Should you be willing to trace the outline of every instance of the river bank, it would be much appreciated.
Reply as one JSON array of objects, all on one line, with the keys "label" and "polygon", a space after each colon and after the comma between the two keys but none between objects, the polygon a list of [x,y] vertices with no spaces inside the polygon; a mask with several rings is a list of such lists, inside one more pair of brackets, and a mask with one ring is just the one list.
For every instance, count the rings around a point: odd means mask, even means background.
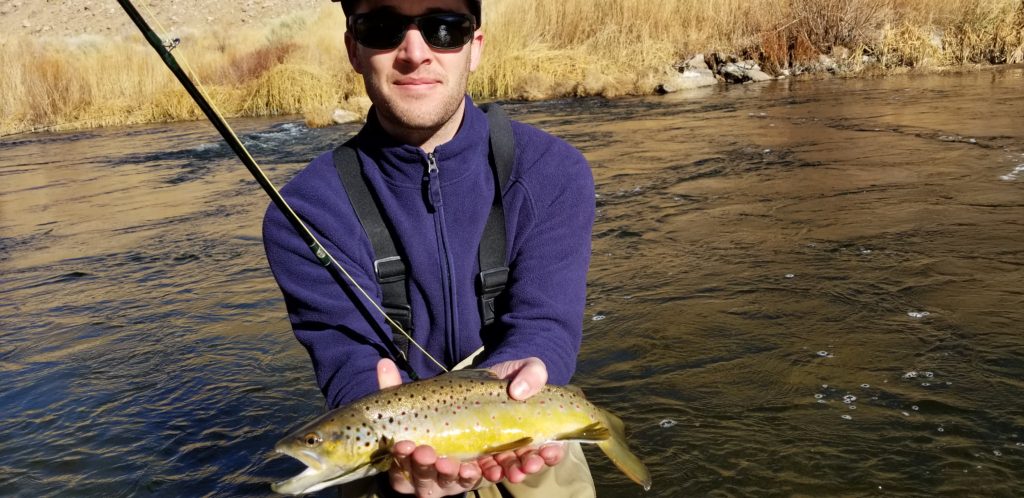
[{"label": "river bank", "polygon": [[[980,0],[976,2],[909,0],[727,0],[710,4],[693,0],[572,0],[564,2],[493,0],[485,3],[484,26],[487,41],[485,62],[470,81],[470,92],[475,98],[538,100],[578,96],[615,97],[677,91],[696,86],[796,77],[880,75],[910,71],[925,72],[1024,62],[1024,0]],[[200,113],[119,11],[84,0],[41,5],[9,0],[0,5],[0,65],[0,134],[199,119]],[[174,54],[187,63],[226,116],[302,115],[310,126],[332,124],[339,108],[360,115],[367,110],[361,81],[347,66],[343,50],[343,18],[335,3],[252,1],[228,9],[215,0],[163,0],[150,5],[151,22],[166,26],[161,35],[182,41]]]}]

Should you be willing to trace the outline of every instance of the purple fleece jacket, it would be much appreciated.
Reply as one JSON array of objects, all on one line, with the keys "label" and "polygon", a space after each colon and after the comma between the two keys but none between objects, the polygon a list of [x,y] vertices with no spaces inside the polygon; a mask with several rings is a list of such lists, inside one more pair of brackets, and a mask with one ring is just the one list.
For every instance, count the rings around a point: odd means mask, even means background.
[{"label": "purple fleece jacket", "polygon": [[[358,149],[365,176],[382,203],[382,214],[394,227],[396,243],[409,259],[408,293],[413,312],[413,338],[448,368],[471,354],[486,341],[488,346],[481,367],[532,356],[540,357],[547,366],[551,384],[567,384],[574,373],[580,343],[595,196],[592,176],[585,158],[569,144],[528,125],[514,122],[515,162],[503,197],[510,273],[505,293],[498,301],[499,321],[483,338],[474,281],[479,271],[478,247],[493,196],[494,180],[488,161],[488,125],[486,117],[467,96],[465,118],[455,138],[435,149],[436,171],[428,172],[428,155],[422,149],[394,141],[383,130],[373,114],[358,136]],[[374,327],[392,334],[377,311],[369,312],[363,297],[319,264],[273,203],[264,217],[264,243],[270,266],[283,294],[294,333],[310,354],[318,383],[331,408],[343,405],[377,390],[376,362],[389,355]],[[315,159],[282,189],[282,194],[325,247],[379,304],[382,294],[373,274],[373,249],[345,195],[329,152]],[[410,347],[410,363],[421,376],[430,377],[442,371],[414,347]]]}]

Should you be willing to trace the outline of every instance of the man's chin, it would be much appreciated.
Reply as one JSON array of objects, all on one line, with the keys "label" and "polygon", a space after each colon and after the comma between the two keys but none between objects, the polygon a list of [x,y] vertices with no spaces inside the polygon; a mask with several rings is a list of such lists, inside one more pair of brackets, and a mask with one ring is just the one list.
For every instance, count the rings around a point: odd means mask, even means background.
[{"label": "man's chin", "polygon": [[392,101],[392,105],[380,108],[388,115],[381,117],[406,129],[427,131],[441,128],[456,114],[460,106],[447,99],[430,96],[426,96],[422,98],[404,99],[397,101]]}]

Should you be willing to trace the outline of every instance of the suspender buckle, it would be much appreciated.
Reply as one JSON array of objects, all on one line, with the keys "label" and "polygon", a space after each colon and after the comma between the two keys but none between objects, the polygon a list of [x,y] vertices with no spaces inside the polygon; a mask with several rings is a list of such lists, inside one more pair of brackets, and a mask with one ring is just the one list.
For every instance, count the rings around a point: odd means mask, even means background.
[{"label": "suspender buckle", "polygon": [[[411,306],[407,305],[384,305],[383,308],[388,317],[399,324],[406,332],[412,333],[412,313]],[[394,335],[394,342],[403,344],[397,344],[404,354],[408,352],[408,341],[404,336],[396,332]]]},{"label": "suspender buckle", "polygon": [[500,294],[504,289],[508,279],[509,267],[499,267],[480,272],[477,281],[477,293],[482,296]]},{"label": "suspender buckle", "polygon": [[404,279],[406,275],[406,266],[399,256],[395,256],[374,260],[374,268],[378,282],[382,284],[396,282]]},{"label": "suspender buckle", "polygon": [[494,322],[496,315],[496,311],[495,300],[505,288],[508,279],[509,267],[499,267],[482,271],[478,274],[477,285],[477,291],[479,298],[479,306],[483,325],[488,325]]}]

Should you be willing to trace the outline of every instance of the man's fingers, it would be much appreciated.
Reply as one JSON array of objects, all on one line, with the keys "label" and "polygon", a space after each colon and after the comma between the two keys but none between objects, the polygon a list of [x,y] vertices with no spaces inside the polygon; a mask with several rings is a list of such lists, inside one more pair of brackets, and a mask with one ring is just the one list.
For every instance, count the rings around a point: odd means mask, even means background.
[{"label": "man's fingers", "polygon": [[460,463],[450,458],[443,457],[436,460],[435,466],[437,477],[437,485],[443,489],[447,488],[453,484],[459,479]]},{"label": "man's fingers", "polygon": [[384,358],[379,360],[376,367],[379,386],[380,389],[383,389],[396,386],[402,384],[401,376],[395,363],[390,358]]},{"label": "man's fingers", "polygon": [[501,466],[493,456],[487,456],[477,460],[477,462],[482,476],[489,481],[494,482],[500,481],[504,476],[504,472]]},{"label": "man's fingers", "polygon": [[472,462],[467,462],[460,465],[458,472],[458,484],[464,489],[473,489],[478,486],[482,478],[482,470],[480,466]]},{"label": "man's fingers", "polygon": [[545,467],[545,462],[535,449],[531,449],[521,452],[517,452],[517,456],[519,460],[519,468],[523,473],[527,475],[535,473],[541,470]]},{"label": "man's fingers", "polygon": [[493,366],[491,370],[501,379],[511,379],[508,391],[511,398],[518,400],[524,400],[539,392],[547,382],[548,374],[545,364],[539,358],[531,357],[525,359],[503,362]]},{"label": "man's fingers", "polygon": [[418,446],[410,456],[412,479],[412,483],[418,496],[423,496],[431,493],[436,489],[437,485],[438,473],[435,465],[437,461],[437,457],[433,448],[429,446]]},{"label": "man's fingers", "polygon": [[554,443],[550,444],[547,444],[541,447],[538,451],[538,453],[547,466],[554,466],[560,463],[564,457],[566,452],[565,445],[561,443]]},{"label": "man's fingers", "polygon": [[517,455],[513,452],[506,452],[495,455],[495,459],[503,470],[505,478],[514,483],[518,483],[525,479],[526,475],[519,467],[520,461]]},{"label": "man's fingers", "polygon": [[413,491],[411,470],[410,457],[416,447],[414,443],[410,441],[399,441],[392,449],[393,462],[390,474],[392,487],[397,491],[405,493],[410,493]]}]

